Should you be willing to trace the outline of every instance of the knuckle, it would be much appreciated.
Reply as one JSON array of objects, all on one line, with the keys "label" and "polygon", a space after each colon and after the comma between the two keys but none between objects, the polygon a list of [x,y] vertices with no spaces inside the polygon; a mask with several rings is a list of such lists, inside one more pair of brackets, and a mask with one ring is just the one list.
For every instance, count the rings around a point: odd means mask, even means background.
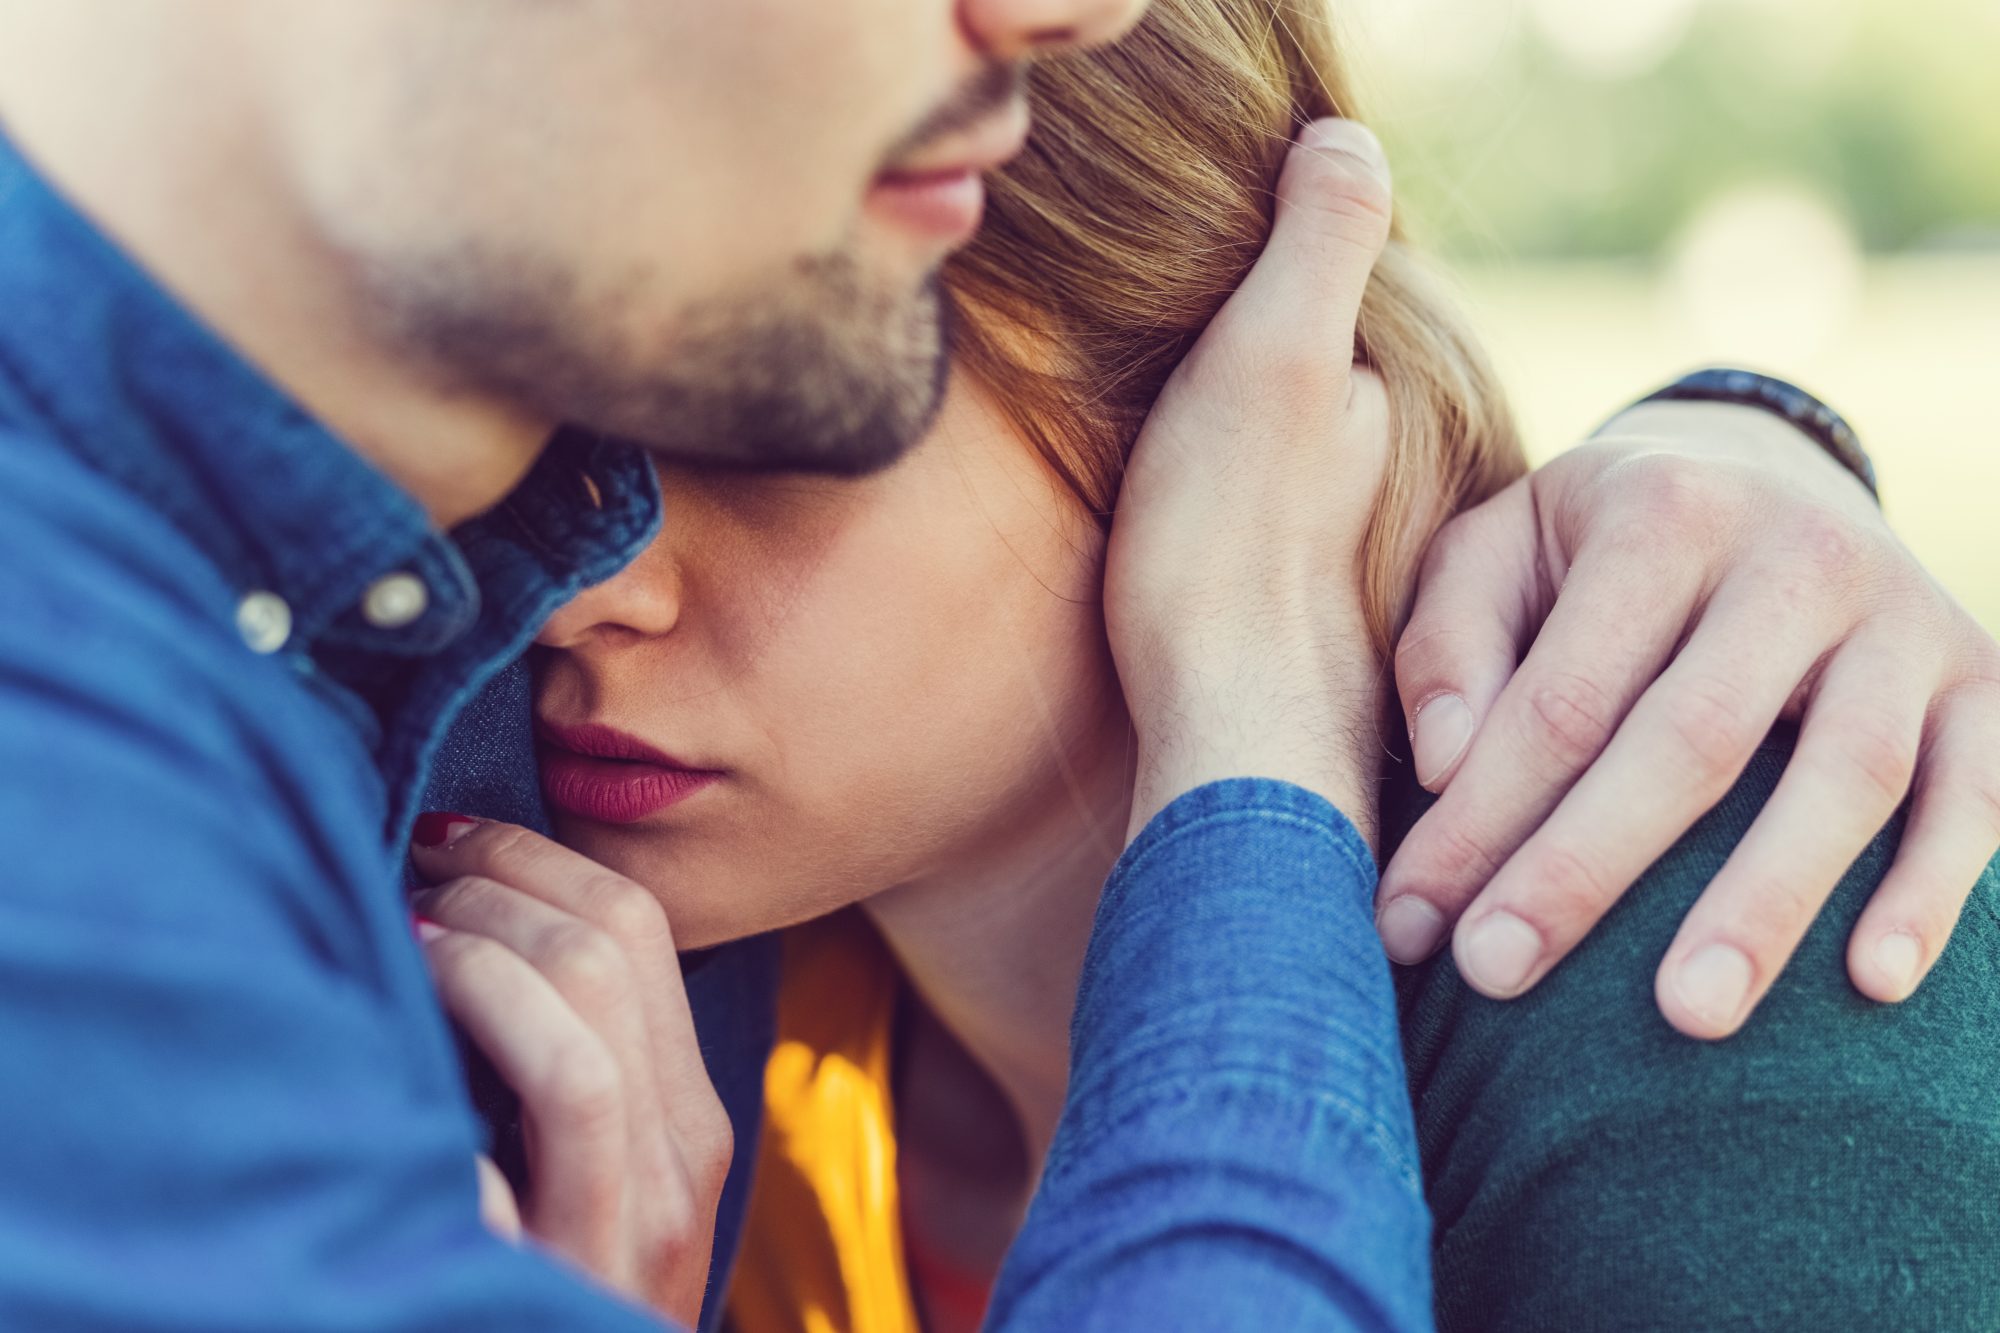
[{"label": "knuckle", "polygon": [[525,1090],[533,1104],[564,1125],[568,1133],[587,1134],[608,1131],[620,1124],[624,1109],[622,1076],[614,1056],[599,1042],[578,1040],[562,1044],[550,1053],[535,1077],[533,1090]]},{"label": "knuckle", "polygon": [[1534,523],[1530,479],[1522,479],[1481,503],[1447,518],[1432,535],[1420,565],[1420,585],[1484,574],[1497,566],[1503,568],[1518,562],[1522,530]]},{"label": "knuckle", "polygon": [[503,887],[481,875],[461,875],[431,889],[425,913],[441,924],[448,925],[478,912],[483,905],[488,904]]},{"label": "knuckle", "polygon": [[1889,810],[1900,804],[1908,792],[1918,758],[1919,736],[1914,728],[1905,726],[1895,716],[1877,709],[1840,720],[1828,761],[1836,768],[1830,776],[1837,779],[1843,771],[1865,781],[1871,807]]},{"label": "knuckle", "polygon": [[1728,937],[1740,945],[1758,966],[1760,974],[1769,975],[1788,955],[1815,916],[1833,885],[1817,885],[1796,875],[1790,877],[1766,874],[1755,880],[1730,913]]},{"label": "knuckle", "polygon": [[459,931],[449,933],[429,946],[428,956],[433,970],[445,981],[467,977],[500,964],[499,952],[502,946],[482,936]]},{"label": "knuckle", "polygon": [[1581,770],[1598,756],[1614,731],[1616,716],[1613,700],[1603,688],[1587,677],[1570,672],[1545,673],[1531,684],[1526,698],[1532,721],[1529,741],[1537,749],[1566,769]]},{"label": "knuckle", "polygon": [[470,861],[480,868],[481,873],[497,877],[500,868],[532,864],[538,852],[536,837],[518,825],[487,822],[470,831],[463,839],[463,845]]},{"label": "knuckle", "polygon": [[1531,865],[1532,905],[1515,911],[1543,929],[1545,936],[1566,938],[1583,935],[1614,899],[1618,890],[1598,862],[1574,846],[1554,844],[1538,850]]},{"label": "knuckle", "polygon": [[[675,1146],[675,1154],[687,1188],[684,1206],[711,1209],[724,1188],[733,1156],[733,1138],[724,1118],[721,1126],[685,1126]],[[697,1220],[691,1212],[689,1222]]]},{"label": "knuckle", "polygon": [[[1456,566],[1459,558],[1473,542],[1476,535],[1476,528],[1472,521],[1479,511],[1473,510],[1449,516],[1432,534],[1418,567],[1419,588],[1448,576]],[[1417,602],[1420,609],[1424,604],[1421,596]]]},{"label": "knuckle", "polygon": [[1870,547],[1869,537],[1852,520],[1831,509],[1813,506],[1794,519],[1790,542],[1807,568],[1810,577],[1825,581],[1845,583],[1857,576],[1865,566]]},{"label": "knuckle", "polygon": [[1671,694],[1665,706],[1667,723],[1690,774],[1699,789],[1706,791],[1728,786],[1763,736],[1747,695],[1739,685],[1720,675],[1705,675],[1689,681]]},{"label": "knuckle", "polygon": [[1983,631],[1974,626],[1970,632],[1977,636],[1968,660],[1958,673],[1959,679],[1949,693],[1954,710],[1963,712],[1966,726],[1977,726],[1991,736],[2000,737],[2000,645],[1987,637]]},{"label": "knuckle", "polygon": [[538,940],[532,962],[564,998],[578,1009],[594,1012],[618,1002],[629,990],[630,970],[623,951],[609,935],[592,925],[581,921],[565,923],[547,930]]},{"label": "knuckle", "polygon": [[696,1176],[697,1182],[706,1194],[719,1194],[726,1180],[733,1160],[735,1148],[733,1130],[726,1115],[720,1115],[718,1121],[710,1127],[703,1139],[696,1159],[698,1166]]},{"label": "knuckle", "polygon": [[1405,692],[1426,693],[1433,678],[1442,674],[1464,651],[1468,643],[1467,635],[1456,626],[1432,621],[1413,621],[1396,644],[1393,656],[1393,668],[1396,678]]},{"label": "knuckle", "polygon": [[704,1256],[712,1243],[717,1199],[679,1169],[669,1167],[644,1201],[647,1237],[641,1243],[650,1253],[649,1269],[663,1273],[685,1268],[698,1255]]},{"label": "knuckle", "polygon": [[712,1088],[704,1086],[701,1097],[688,1120],[689,1158],[697,1169],[698,1179],[711,1180],[719,1188],[721,1178],[726,1175],[734,1154],[734,1131],[725,1107]]},{"label": "knuckle", "polygon": [[1664,537],[1696,540],[1717,529],[1739,499],[1716,464],[1672,453],[1638,453],[1616,464],[1605,477],[1625,499],[1629,528],[1636,529],[1635,538],[1654,542]]},{"label": "knuckle", "polygon": [[1473,892],[1481,889],[1496,875],[1503,858],[1491,850],[1484,839],[1452,821],[1422,824],[1412,839],[1421,838],[1416,861],[1419,879]]},{"label": "knuckle", "polygon": [[503,887],[534,883],[556,873],[547,868],[561,854],[554,844],[531,830],[512,824],[489,823],[482,825],[465,835],[461,863],[470,876],[487,879]]},{"label": "knuckle", "polygon": [[664,1189],[657,1192],[653,1205],[654,1243],[669,1260],[679,1256],[689,1247],[701,1239],[702,1230],[696,1205],[688,1190]]},{"label": "knuckle", "polygon": [[1987,841],[2000,842],[2000,768],[1990,763],[1984,771],[1970,777],[1963,786],[1971,820]]},{"label": "knuckle", "polygon": [[669,921],[663,906],[651,893],[629,879],[608,873],[590,886],[589,899],[594,905],[594,917],[602,928],[617,940],[643,946],[663,945],[671,950],[673,941]]},{"label": "knuckle", "polygon": [[1764,632],[1767,637],[1786,635],[1802,638],[1827,634],[1830,621],[1839,615],[1842,590],[1832,586],[1813,571],[1809,565],[1784,548],[1765,545],[1752,548],[1738,555],[1730,566],[1717,572],[1727,577],[1735,590],[1753,597],[1759,615],[1768,627]]},{"label": "knuckle", "polygon": [[1393,195],[1387,181],[1337,152],[1315,152],[1310,169],[1298,172],[1285,188],[1292,202],[1372,235],[1379,231],[1385,238],[1393,210]]}]

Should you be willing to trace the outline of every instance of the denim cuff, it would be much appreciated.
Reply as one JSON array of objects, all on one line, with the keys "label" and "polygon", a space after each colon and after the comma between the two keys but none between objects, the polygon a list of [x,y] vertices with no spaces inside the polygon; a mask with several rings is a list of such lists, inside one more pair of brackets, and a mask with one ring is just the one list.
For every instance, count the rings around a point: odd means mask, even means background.
[{"label": "denim cuff", "polygon": [[1302,1101],[1346,1107],[1343,1117],[1386,1145],[1400,1166],[1415,1156],[1388,966],[1373,926],[1374,860],[1355,827],[1330,802],[1299,787],[1268,779],[1231,779],[1192,790],[1162,810],[1120,860],[1105,888],[1083,971],[1072,1035],[1073,1064],[1064,1153],[1086,1151],[1093,1141],[1168,1102],[1253,1097],[1271,1106]]},{"label": "denim cuff", "polygon": [[1119,859],[1107,881],[1106,898],[1119,891],[1134,867],[1152,855],[1159,846],[1206,822],[1248,818],[1298,823],[1326,834],[1369,882],[1371,894],[1377,874],[1373,853],[1353,822],[1326,798],[1293,783],[1267,778],[1246,777],[1218,780],[1184,793],[1156,814]]}]

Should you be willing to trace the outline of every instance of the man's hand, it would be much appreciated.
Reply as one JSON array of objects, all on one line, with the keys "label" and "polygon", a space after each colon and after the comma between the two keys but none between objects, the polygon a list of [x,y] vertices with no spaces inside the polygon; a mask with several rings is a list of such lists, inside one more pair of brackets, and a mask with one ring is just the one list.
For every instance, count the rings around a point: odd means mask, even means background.
[{"label": "man's hand", "polygon": [[528,1197],[517,1205],[499,1171],[481,1159],[482,1201],[490,1225],[504,1235],[518,1229],[616,1289],[692,1328],[699,1316],[712,1250],[715,1210],[732,1154],[731,1128],[701,1058],[665,911],[643,888],[567,849],[517,826],[432,816],[425,821],[434,845],[413,845],[412,862],[435,885],[412,899],[442,1001],[522,1100],[531,1180]]},{"label": "man's hand", "polygon": [[1444,795],[1401,847],[1381,880],[1379,922],[1392,958],[1411,963],[1430,954],[1455,920],[1454,954],[1469,984],[1498,999],[1528,991],[1576,944],[1635,879],[1732,786],[1760,741],[1782,716],[1803,718],[1799,748],[1770,803],[1684,923],[1657,973],[1658,1004],[1685,1034],[1713,1038],[1734,1033],[1760,1000],[1845,870],[1915,786],[1913,810],[1897,861],[1852,935],[1848,969],[1860,990],[1883,1002],[1908,997],[1941,951],[1972,886],[2000,843],[2000,648],[1937,586],[1896,538],[1863,488],[1809,440],[1769,414],[1733,406],[1655,402],[1629,411],[1602,433],[1448,526],[1433,543],[1395,667],[1420,782]]},{"label": "man's hand", "polygon": [[1306,127],[1285,164],[1278,186],[1274,231],[1263,255],[1169,381],[1139,437],[1125,477],[1110,540],[1105,595],[1109,634],[1140,745],[1132,835],[1177,795],[1210,781],[1239,775],[1285,779],[1321,793],[1368,833],[1374,825],[1378,680],[1361,608],[1356,559],[1387,458],[1387,408],[1379,383],[1353,368],[1356,316],[1370,273],[1390,234],[1391,192],[1386,161],[1371,133],[1350,121],[1324,120]]}]

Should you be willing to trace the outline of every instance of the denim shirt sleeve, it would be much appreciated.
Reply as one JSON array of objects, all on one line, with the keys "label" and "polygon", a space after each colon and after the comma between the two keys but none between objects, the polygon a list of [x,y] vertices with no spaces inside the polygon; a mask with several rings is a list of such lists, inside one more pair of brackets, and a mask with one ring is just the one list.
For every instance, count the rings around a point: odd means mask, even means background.
[{"label": "denim shirt sleeve", "polygon": [[1086,960],[1073,1031],[1071,1089],[1034,1206],[999,1281],[988,1324],[991,1329],[1415,1330],[1431,1328],[1428,1232],[1389,972],[1372,925],[1373,859],[1351,824],[1324,799],[1274,780],[1244,779],[1210,785],[1179,798],[1130,847],[1107,883]]}]

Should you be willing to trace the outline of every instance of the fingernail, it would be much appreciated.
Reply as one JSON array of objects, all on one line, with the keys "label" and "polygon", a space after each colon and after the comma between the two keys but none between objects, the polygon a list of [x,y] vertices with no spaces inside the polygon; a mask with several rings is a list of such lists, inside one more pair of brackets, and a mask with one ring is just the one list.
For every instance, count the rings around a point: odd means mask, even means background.
[{"label": "fingernail", "polygon": [[412,832],[412,841],[418,846],[431,849],[451,846],[482,821],[448,812],[424,812],[415,820]]},{"label": "fingernail", "polygon": [[1344,118],[1332,117],[1312,121],[1301,133],[1299,142],[1310,148],[1342,155],[1378,179],[1387,182],[1391,176],[1386,153],[1378,138],[1365,124]]},{"label": "fingernail", "polygon": [[1877,968],[1899,998],[1905,998],[1914,991],[1923,957],[1922,944],[1915,936],[1905,931],[1896,931],[1882,937],[1874,947],[1873,956]]},{"label": "fingernail", "polygon": [[1476,989],[1495,998],[1510,998],[1523,989],[1545,946],[1539,932],[1527,922],[1506,911],[1496,911],[1472,924],[1461,933],[1456,956],[1462,975]]},{"label": "fingernail", "polygon": [[1753,965],[1747,955],[1733,946],[1718,943],[1703,947],[1682,963],[1675,979],[1677,997],[1690,1013],[1707,1025],[1724,1030],[1732,1029],[1748,998],[1754,975]]},{"label": "fingernail", "polygon": [[1468,705],[1456,694],[1444,694],[1429,700],[1420,707],[1412,727],[1412,753],[1419,784],[1428,787],[1445,775],[1464,753],[1472,737],[1473,717]]},{"label": "fingernail", "polygon": [[1407,965],[1421,962],[1435,952],[1443,936],[1445,924],[1440,913],[1425,900],[1409,893],[1390,899],[1379,911],[1376,924],[1386,952],[1392,961]]},{"label": "fingernail", "polygon": [[415,934],[420,943],[429,943],[446,933],[446,928],[427,918],[419,915],[413,915],[411,919]]}]

